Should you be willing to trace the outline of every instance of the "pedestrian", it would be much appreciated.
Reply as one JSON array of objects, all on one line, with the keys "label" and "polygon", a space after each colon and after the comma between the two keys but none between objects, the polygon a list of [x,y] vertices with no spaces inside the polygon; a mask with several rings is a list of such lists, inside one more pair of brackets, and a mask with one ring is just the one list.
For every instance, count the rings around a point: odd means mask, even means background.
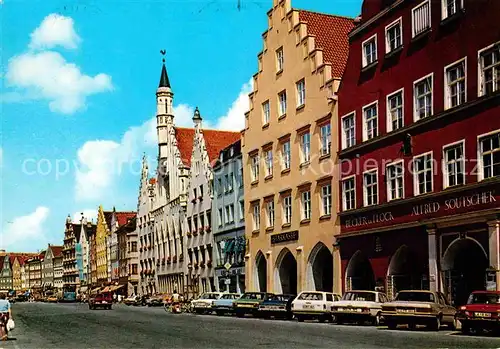
[{"label": "pedestrian", "polygon": [[0,337],[2,341],[6,341],[7,339],[7,328],[6,326],[9,319],[12,319],[11,305],[10,303],[6,298],[6,294],[1,292],[0,297]]}]

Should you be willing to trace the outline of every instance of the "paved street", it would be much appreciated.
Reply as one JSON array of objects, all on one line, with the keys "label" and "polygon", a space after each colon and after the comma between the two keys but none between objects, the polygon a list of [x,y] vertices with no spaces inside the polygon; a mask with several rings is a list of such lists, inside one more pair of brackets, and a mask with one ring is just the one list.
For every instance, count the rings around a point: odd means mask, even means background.
[{"label": "paved street", "polygon": [[104,310],[90,311],[86,305],[74,304],[16,303],[13,309],[17,327],[11,334],[12,339],[6,343],[0,344],[0,348],[28,349],[59,348],[191,348],[199,347],[222,348],[390,348],[500,348],[500,339],[484,337],[467,337],[444,330],[438,333],[423,331],[412,332],[401,329],[393,331],[381,328],[333,325],[329,324],[286,322],[281,321],[210,316],[199,316],[188,314],[166,314],[162,308],[130,307],[118,305],[111,311]]}]

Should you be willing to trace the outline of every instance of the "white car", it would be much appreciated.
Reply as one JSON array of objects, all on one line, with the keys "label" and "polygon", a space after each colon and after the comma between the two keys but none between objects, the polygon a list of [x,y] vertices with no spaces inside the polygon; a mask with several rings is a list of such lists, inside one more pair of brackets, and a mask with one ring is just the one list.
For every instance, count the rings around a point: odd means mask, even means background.
[{"label": "white car", "polygon": [[381,321],[382,304],[388,301],[387,297],[384,293],[372,291],[355,290],[346,292],[340,301],[334,303],[332,307],[332,312],[335,317],[338,324],[341,324],[345,322],[355,322],[361,324],[367,321],[371,322],[375,325],[380,325]]},{"label": "white car", "polygon": [[210,313],[214,310],[212,308],[215,300],[219,299],[224,293],[220,292],[206,292],[208,293],[203,293],[198,299],[191,301],[191,306],[194,312],[199,314],[203,314]]},{"label": "white car", "polygon": [[327,292],[315,291],[302,291],[295,299],[292,303],[292,313],[300,323],[306,319],[316,319],[322,322],[327,321],[332,321],[332,316],[331,309],[334,304],[334,302],[340,299],[339,295]]}]

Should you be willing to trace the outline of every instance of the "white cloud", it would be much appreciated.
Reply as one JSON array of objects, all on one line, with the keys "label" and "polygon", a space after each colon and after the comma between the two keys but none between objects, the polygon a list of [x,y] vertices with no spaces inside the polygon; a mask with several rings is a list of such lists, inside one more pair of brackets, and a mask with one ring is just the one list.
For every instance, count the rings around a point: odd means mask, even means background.
[{"label": "white cloud", "polygon": [[49,216],[50,210],[45,206],[38,206],[35,211],[27,215],[14,218],[12,222],[8,222],[4,227],[0,236],[0,244],[3,249],[14,250],[17,248],[19,243],[25,243],[28,239],[30,242],[39,241],[44,243],[47,241],[44,237],[44,224]]},{"label": "white cloud", "polygon": [[36,53],[25,53],[14,57],[9,61],[7,75],[6,73],[7,82],[12,86],[25,89],[30,93],[34,93],[45,99],[49,100],[49,108],[53,111],[60,112],[66,114],[71,114],[85,107],[86,99],[90,95],[112,90],[111,76],[101,73],[94,76],[84,75],[78,66],[72,63],[68,63],[59,53],[50,51]]},{"label": "white cloud", "polygon": [[73,223],[75,223],[79,224],[81,221],[82,215],[86,218],[88,222],[93,221],[95,224],[97,220],[97,210],[95,209],[86,209],[76,212],[72,215],[72,219]]},{"label": "white cloud", "polygon": [[30,48],[35,49],[39,49],[52,48],[56,46],[61,46],[70,49],[75,49],[81,40],[74,30],[74,22],[72,18],[53,13],[46,16],[40,25],[31,34]]},{"label": "white cloud", "polygon": [[249,109],[249,99],[248,95],[253,89],[253,78],[248,82],[243,85],[237,98],[232,104],[228,111],[225,115],[218,118],[216,126],[217,129],[227,130],[234,131],[240,131],[244,129],[245,123],[245,114]]}]

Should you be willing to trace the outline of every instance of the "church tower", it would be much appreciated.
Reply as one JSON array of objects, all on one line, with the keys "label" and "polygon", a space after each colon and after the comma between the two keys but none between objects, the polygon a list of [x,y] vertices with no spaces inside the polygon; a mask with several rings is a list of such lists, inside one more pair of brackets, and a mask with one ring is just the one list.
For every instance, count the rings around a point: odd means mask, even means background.
[{"label": "church tower", "polygon": [[169,128],[173,126],[173,92],[172,92],[165,64],[165,58],[163,61],[161,75],[159,85],[156,93],[157,111],[157,130],[159,150],[159,159],[164,159],[167,157],[166,148]]}]

